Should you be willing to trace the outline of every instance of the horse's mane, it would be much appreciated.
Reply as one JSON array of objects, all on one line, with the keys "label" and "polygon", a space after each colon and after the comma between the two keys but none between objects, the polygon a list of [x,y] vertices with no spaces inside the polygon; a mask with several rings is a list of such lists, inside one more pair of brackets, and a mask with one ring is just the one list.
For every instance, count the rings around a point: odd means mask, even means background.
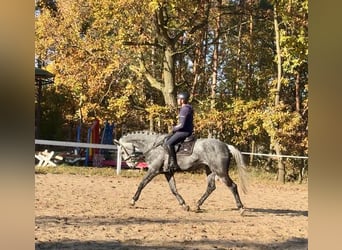
[{"label": "horse's mane", "polygon": [[166,134],[164,133],[160,133],[152,131],[146,130],[142,130],[140,131],[133,131],[125,134],[121,137],[126,137],[132,135],[152,135],[161,136]]}]

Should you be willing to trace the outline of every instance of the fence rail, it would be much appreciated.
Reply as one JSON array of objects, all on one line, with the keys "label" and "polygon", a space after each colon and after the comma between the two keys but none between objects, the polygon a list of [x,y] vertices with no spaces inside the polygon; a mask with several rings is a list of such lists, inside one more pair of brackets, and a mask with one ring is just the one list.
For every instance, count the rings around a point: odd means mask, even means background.
[{"label": "fence rail", "polygon": [[107,149],[112,149],[116,150],[117,149],[117,145],[107,144],[102,144],[84,143],[78,142],[62,141],[46,140],[42,140],[36,139],[35,142],[35,144],[46,145],[58,146],[73,147],[92,148]]},{"label": "fence rail", "polygon": [[121,149],[119,146],[110,144],[103,144],[83,143],[79,142],[63,141],[45,140],[35,139],[35,144],[45,145],[58,146],[68,147],[85,148],[89,148],[108,149],[117,150],[117,164],[116,162],[117,168],[117,173],[118,175],[121,171]]},{"label": "fence rail", "polygon": [[[120,146],[109,144],[103,144],[83,143],[79,142],[63,141],[45,140],[35,139],[35,144],[46,145],[57,146],[72,147],[89,148],[110,149],[117,150],[117,173],[119,174],[121,171],[121,150]],[[264,156],[271,157],[293,158],[304,159],[308,159],[308,157],[306,156],[301,156],[283,155],[267,154],[261,153],[257,153],[241,152],[241,154],[248,155]]]},{"label": "fence rail", "polygon": [[255,153],[241,152],[241,154],[250,155],[264,156],[273,157],[288,158],[293,158],[304,159],[308,159],[308,157],[306,156],[299,156],[285,155],[281,155],[269,154],[259,153]]}]

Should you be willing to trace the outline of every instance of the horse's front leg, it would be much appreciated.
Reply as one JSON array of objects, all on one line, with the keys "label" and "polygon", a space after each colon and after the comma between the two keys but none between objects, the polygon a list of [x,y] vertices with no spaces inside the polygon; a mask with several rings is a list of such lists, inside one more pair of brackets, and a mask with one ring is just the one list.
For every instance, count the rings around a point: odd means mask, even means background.
[{"label": "horse's front leg", "polygon": [[184,210],[189,211],[190,209],[191,208],[187,205],[186,204],[183,198],[178,192],[176,186],[174,175],[173,173],[167,172],[168,173],[164,173],[167,180],[172,193],[176,198],[181,206],[182,206]]},{"label": "horse's front leg", "polygon": [[159,174],[161,173],[158,171],[153,170],[149,169],[143,178],[138,187],[137,190],[130,203],[133,207],[134,206],[136,201],[138,200],[143,189],[153,178]]}]

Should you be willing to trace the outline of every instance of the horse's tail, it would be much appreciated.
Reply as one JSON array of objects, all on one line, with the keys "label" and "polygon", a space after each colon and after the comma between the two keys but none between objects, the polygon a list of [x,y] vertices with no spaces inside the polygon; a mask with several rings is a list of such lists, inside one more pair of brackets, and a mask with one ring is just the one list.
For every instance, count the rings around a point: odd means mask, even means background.
[{"label": "horse's tail", "polygon": [[246,195],[247,192],[247,181],[248,179],[246,165],[244,161],[241,153],[238,149],[231,145],[227,144],[226,144],[230,152],[233,156],[236,162],[237,166],[238,173],[240,186],[242,190]]}]

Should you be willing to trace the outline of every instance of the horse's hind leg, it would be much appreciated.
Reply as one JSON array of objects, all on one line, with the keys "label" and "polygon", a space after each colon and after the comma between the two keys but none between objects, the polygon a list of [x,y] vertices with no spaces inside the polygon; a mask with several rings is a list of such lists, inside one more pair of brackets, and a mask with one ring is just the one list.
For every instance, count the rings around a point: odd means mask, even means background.
[{"label": "horse's hind leg", "polygon": [[231,191],[232,192],[236,202],[237,208],[241,210],[241,213],[244,207],[241,201],[238,190],[237,186],[232,180],[229,176],[230,175],[226,175],[228,176],[220,177],[220,179]]},{"label": "horse's hind leg", "polygon": [[176,187],[176,183],[174,178],[174,174],[166,171],[165,176],[169,184],[169,186],[173,195],[175,196],[181,206],[187,211],[191,210],[190,209],[188,205],[187,206],[183,198],[178,192]]},{"label": "horse's hind leg", "polygon": [[198,199],[197,206],[197,211],[201,210],[200,209],[200,207],[209,196],[216,188],[215,179],[215,173],[206,171],[207,177],[207,188],[205,192],[199,200]]}]

